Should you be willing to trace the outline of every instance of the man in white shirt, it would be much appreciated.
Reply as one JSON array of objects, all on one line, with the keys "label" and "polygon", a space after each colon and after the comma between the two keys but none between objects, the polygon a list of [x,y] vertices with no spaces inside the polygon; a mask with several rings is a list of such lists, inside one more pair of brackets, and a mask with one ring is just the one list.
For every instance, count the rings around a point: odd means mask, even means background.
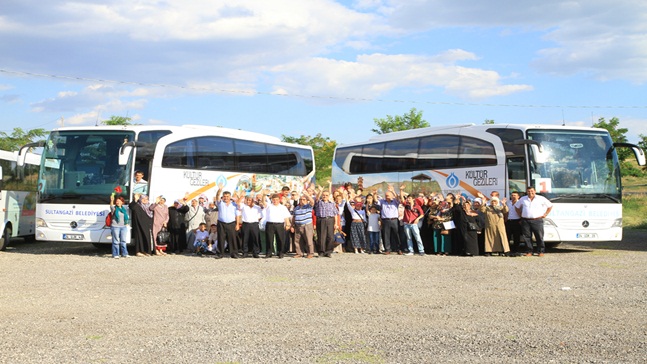
[{"label": "man in white shirt", "polygon": [[143,172],[139,170],[135,172],[135,178],[133,182],[133,194],[137,193],[142,194],[148,194],[148,182],[142,178],[145,176]]},{"label": "man in white shirt", "polygon": [[251,196],[245,196],[245,203],[240,205],[238,213],[238,224],[241,229],[242,227],[243,239],[242,243],[243,257],[248,257],[249,248],[251,244],[253,258],[259,258],[260,246],[260,234],[259,223],[262,218],[262,208],[254,203],[254,198]]},{"label": "man in white shirt", "polygon": [[525,256],[531,256],[533,247],[532,242],[532,236],[534,235],[537,246],[537,253],[541,258],[545,252],[543,219],[546,218],[552,209],[552,204],[549,200],[542,196],[536,195],[536,191],[534,187],[528,187],[526,196],[520,198],[514,206],[518,215],[522,218],[522,233],[528,250]]},{"label": "man in white shirt", "polygon": [[280,194],[273,194],[271,198],[271,203],[265,208],[266,232],[267,250],[265,258],[270,258],[273,253],[273,242],[276,237],[276,249],[279,258],[283,258],[284,254],[283,247],[286,229],[290,229],[291,225],[291,215],[286,206],[280,203]]},{"label": "man in white shirt", "polygon": [[521,237],[522,236],[521,229],[521,218],[517,212],[514,206],[519,199],[519,193],[515,191],[510,194],[510,199],[505,203],[508,207],[508,213],[506,223],[506,231],[508,238],[512,237],[513,243],[513,249],[516,253],[520,251]]}]

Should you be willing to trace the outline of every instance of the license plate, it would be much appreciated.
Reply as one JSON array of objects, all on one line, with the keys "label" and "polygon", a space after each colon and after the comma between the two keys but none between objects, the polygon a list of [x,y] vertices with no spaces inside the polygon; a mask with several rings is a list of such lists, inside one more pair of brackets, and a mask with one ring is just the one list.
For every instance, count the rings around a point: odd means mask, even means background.
[{"label": "license plate", "polygon": [[589,238],[596,238],[598,237],[596,233],[577,233],[576,236],[578,238],[586,239]]},{"label": "license plate", "polygon": [[63,239],[66,240],[82,240],[84,239],[84,235],[82,234],[63,234]]}]

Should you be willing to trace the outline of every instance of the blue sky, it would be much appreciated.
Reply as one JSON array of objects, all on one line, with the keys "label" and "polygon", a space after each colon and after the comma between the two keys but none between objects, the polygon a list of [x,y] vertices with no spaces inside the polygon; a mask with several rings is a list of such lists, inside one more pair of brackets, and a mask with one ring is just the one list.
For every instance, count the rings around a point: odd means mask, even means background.
[{"label": "blue sky", "polygon": [[547,124],[589,126],[600,118],[618,117],[631,142],[637,142],[639,133],[647,136],[647,3],[623,0],[556,1],[514,1],[416,0],[402,1],[380,0],[337,1],[325,0],[290,1],[104,0],[79,1],[51,0],[0,0],[0,130],[10,133],[15,126],[25,129],[94,124],[113,115],[130,116],[138,124],[204,124],[251,130],[280,137],[322,134],[343,144],[362,141],[373,135],[374,119],[403,114],[415,107],[432,126],[483,122]]}]

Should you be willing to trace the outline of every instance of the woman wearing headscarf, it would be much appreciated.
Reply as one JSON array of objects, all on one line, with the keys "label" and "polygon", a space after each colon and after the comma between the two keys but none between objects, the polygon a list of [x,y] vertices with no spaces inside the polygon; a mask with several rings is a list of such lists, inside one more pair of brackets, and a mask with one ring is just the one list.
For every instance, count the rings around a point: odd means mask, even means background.
[{"label": "woman wearing headscarf", "polygon": [[[489,256],[493,253],[508,254],[510,250],[505,225],[505,215],[508,211],[505,197],[501,202],[498,197],[491,197],[489,206],[484,204],[481,208],[481,212],[485,213],[485,238],[484,251],[486,256]],[[483,195],[479,193],[479,197],[486,199]]]},{"label": "woman wearing headscarf", "polygon": [[186,231],[187,228],[185,216],[189,209],[188,205],[183,203],[187,202],[183,199],[177,199],[168,209],[169,220],[168,221],[167,226],[170,233],[170,243],[167,249],[174,253],[178,253],[187,248]]},{"label": "woman wearing headscarf", "polygon": [[474,256],[479,255],[478,238],[477,231],[481,228],[479,224],[479,216],[477,212],[473,210],[471,202],[464,197],[460,196],[461,203],[457,205],[453,208],[453,217],[455,218],[456,228],[461,238],[463,246],[462,247],[463,249],[462,253],[466,256]]},{"label": "woman wearing headscarf", "polygon": [[128,257],[127,245],[127,241],[126,241],[128,225],[130,220],[129,214],[127,209],[124,205],[124,201],[123,197],[117,197],[115,200],[115,196],[113,193],[110,198],[110,213],[112,217],[110,226],[112,238],[112,254],[113,258],[118,258],[122,255],[124,258]]},{"label": "woman wearing headscarf", "polygon": [[445,223],[450,223],[453,219],[452,203],[449,201],[439,201],[437,209],[436,218],[433,223],[434,245],[434,250],[437,255],[449,255],[452,249],[452,240],[451,229],[446,229]]},{"label": "woman wearing headscarf", "polygon": [[134,194],[134,200],[129,205],[131,211],[132,225],[132,230],[135,243],[136,256],[149,256],[151,253],[153,244],[152,237],[153,215],[153,211],[150,210],[150,203],[147,195]]},{"label": "woman wearing headscarf", "polygon": [[169,211],[166,205],[166,199],[162,196],[158,196],[155,201],[155,203],[150,205],[150,209],[153,213],[152,237],[154,241],[155,247],[155,255],[166,255],[162,247],[158,245],[157,237],[159,232],[166,227],[169,219]]}]

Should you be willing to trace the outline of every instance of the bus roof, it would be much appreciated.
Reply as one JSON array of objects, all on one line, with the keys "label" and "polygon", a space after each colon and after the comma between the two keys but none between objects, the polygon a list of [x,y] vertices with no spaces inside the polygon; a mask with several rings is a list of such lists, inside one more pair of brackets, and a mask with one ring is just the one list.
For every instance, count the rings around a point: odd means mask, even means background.
[{"label": "bus roof", "polygon": [[596,131],[601,131],[608,132],[605,129],[589,127],[568,126],[556,125],[552,124],[548,125],[532,124],[482,124],[478,125],[474,124],[461,124],[457,125],[452,125],[438,126],[400,131],[376,135],[366,141],[350,143],[337,146],[342,147],[360,145],[368,143],[386,142],[387,141],[412,138],[429,135],[448,133],[460,133],[461,129],[477,131],[484,131],[491,128],[508,128],[520,130],[542,129],[546,130],[551,129]]},{"label": "bus roof", "polygon": [[310,146],[283,142],[280,138],[274,136],[253,132],[238,129],[234,129],[217,126],[187,124],[182,126],[168,125],[124,125],[106,126],[108,125],[92,126],[60,127],[52,131],[112,131],[116,130],[131,131],[138,133],[148,131],[171,131],[174,138],[193,137],[203,135],[214,135],[233,138],[272,143],[281,145],[298,146],[306,148]]}]

